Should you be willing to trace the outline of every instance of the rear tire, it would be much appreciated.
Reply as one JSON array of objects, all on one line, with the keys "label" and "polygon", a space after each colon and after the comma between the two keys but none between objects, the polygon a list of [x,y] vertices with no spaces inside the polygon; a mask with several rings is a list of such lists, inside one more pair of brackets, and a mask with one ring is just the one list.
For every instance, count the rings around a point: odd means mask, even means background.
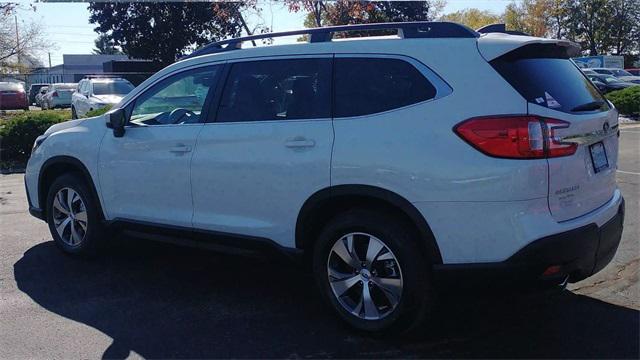
[{"label": "rear tire", "polygon": [[47,198],[46,207],[47,222],[52,236],[57,246],[66,253],[77,255],[93,255],[103,246],[105,230],[100,219],[97,202],[81,177],[72,173],[61,176],[54,180],[49,189]]},{"label": "rear tire", "polygon": [[420,250],[417,237],[409,224],[385,212],[362,209],[354,209],[335,216],[323,229],[315,245],[313,255],[313,273],[324,299],[338,314],[344,320],[356,329],[376,333],[401,334],[416,328],[427,316],[432,308],[434,293],[431,288],[430,263]]}]

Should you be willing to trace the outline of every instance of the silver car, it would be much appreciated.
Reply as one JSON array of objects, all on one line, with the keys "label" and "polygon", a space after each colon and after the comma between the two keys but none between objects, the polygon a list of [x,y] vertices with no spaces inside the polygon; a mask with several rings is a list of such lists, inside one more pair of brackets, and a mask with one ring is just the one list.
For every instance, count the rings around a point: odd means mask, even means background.
[{"label": "silver car", "polygon": [[41,102],[41,106],[43,109],[66,108],[70,107],[71,103],[72,95],[78,85],[75,83],[54,83],[56,84],[49,85],[46,93],[42,97]]},{"label": "silver car", "polygon": [[72,114],[72,118],[85,117],[89,111],[100,109],[106,106],[116,104],[135,87],[127,80],[122,78],[88,78],[79,81],[77,91],[73,94],[71,104]]}]

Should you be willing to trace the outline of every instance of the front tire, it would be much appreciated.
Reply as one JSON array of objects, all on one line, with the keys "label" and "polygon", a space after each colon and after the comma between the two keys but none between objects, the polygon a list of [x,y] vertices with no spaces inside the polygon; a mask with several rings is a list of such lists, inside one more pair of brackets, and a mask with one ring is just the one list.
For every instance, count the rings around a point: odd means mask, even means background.
[{"label": "front tire", "polygon": [[74,119],[78,119],[76,112],[75,107],[72,106],[71,109],[71,118]]},{"label": "front tire", "polygon": [[104,229],[99,217],[97,201],[92,195],[84,181],[77,174],[66,174],[57,178],[49,188],[46,212],[48,225],[53,238],[57,246],[66,253],[77,255],[91,255],[96,253],[103,243]]},{"label": "front tire", "polygon": [[315,245],[313,256],[313,270],[315,278],[325,300],[338,314],[345,321],[355,328],[369,332],[399,334],[416,328],[426,317],[432,308],[433,298],[430,276],[430,263],[422,253],[418,245],[418,239],[410,224],[385,212],[361,209],[356,209],[338,215],[323,229]]}]

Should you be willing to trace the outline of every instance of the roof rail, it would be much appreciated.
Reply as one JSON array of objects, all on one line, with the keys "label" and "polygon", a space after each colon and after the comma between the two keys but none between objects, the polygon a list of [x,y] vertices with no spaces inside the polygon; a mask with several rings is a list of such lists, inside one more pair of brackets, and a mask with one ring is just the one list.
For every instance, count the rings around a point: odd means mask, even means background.
[{"label": "roof rail", "polygon": [[487,25],[476,30],[476,32],[483,34],[492,33],[503,33],[512,35],[527,36],[532,36],[528,34],[520,31],[508,30],[506,30],[506,25],[503,23],[497,23],[493,24]]},{"label": "roof rail", "polygon": [[332,40],[334,33],[339,32],[365,31],[378,30],[397,30],[400,37],[405,38],[477,38],[479,34],[467,26],[451,22],[399,22],[395,23],[381,23],[363,24],[323,27],[281,32],[259,34],[242,37],[228,39],[208,44],[194,51],[189,55],[182,58],[184,59],[202,55],[240,49],[243,42],[255,40],[297,35],[308,35],[310,43],[324,42],[328,42]]}]

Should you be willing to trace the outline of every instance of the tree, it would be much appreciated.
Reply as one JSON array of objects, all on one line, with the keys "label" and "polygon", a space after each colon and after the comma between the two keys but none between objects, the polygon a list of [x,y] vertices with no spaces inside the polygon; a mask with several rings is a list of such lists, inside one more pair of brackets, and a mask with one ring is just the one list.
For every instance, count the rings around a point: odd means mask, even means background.
[{"label": "tree", "polygon": [[165,64],[173,63],[177,58],[190,52],[195,48],[223,38],[239,36],[243,30],[250,31],[241,13],[246,8],[256,8],[255,2],[229,2],[225,3],[177,2],[101,2],[89,4],[90,22],[99,25],[94,29],[132,58],[150,59]]},{"label": "tree", "polygon": [[395,1],[359,1],[339,0],[334,2],[301,0],[286,0],[290,11],[308,11],[309,13],[305,21],[305,26],[310,27],[310,24],[314,27],[383,22],[427,21],[437,18],[444,6],[444,2],[440,0],[393,2]]},{"label": "tree", "polygon": [[25,65],[21,63],[23,59],[33,59],[37,53],[43,50],[47,44],[44,38],[42,29],[39,23],[25,23],[18,20],[14,15],[18,5],[7,4],[0,7],[0,11],[4,15],[0,17],[0,65],[7,67],[13,67]]},{"label": "tree", "polygon": [[550,15],[549,11],[550,7],[550,0],[523,0],[519,2],[513,2],[507,5],[503,17],[507,29],[512,30],[521,31],[534,36],[546,37],[549,32],[549,21]]},{"label": "tree", "polygon": [[501,17],[489,11],[485,10],[481,10],[474,8],[469,8],[444,15],[441,19],[442,20],[454,22],[464,24],[468,26],[473,29],[477,29],[490,24],[499,23],[502,21]]},{"label": "tree", "polygon": [[94,41],[95,45],[95,49],[93,51],[94,54],[105,55],[112,55],[123,54],[115,45],[113,40],[109,39],[107,34],[102,34]]},{"label": "tree", "polygon": [[579,43],[582,47],[583,51],[591,55],[606,54],[612,53],[621,54],[640,51],[640,0],[522,0],[508,5],[503,16],[507,29],[522,31],[537,36],[560,38],[565,38]]}]

